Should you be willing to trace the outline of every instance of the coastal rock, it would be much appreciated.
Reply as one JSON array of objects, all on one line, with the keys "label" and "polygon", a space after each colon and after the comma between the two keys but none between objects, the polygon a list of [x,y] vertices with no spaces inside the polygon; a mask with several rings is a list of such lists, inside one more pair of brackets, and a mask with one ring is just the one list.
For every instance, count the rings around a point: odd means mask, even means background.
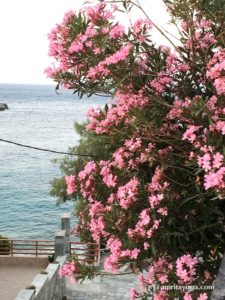
[{"label": "coastal rock", "polygon": [[8,109],[8,105],[6,103],[2,102],[0,102],[0,111],[3,110]]}]

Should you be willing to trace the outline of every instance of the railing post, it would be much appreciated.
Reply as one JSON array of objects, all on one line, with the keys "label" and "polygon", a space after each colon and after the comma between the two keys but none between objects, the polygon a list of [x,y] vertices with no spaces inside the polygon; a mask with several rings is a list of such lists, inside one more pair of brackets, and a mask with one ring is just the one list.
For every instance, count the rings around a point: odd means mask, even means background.
[{"label": "railing post", "polygon": [[96,266],[99,266],[100,264],[100,241],[99,239],[96,249],[96,253],[97,251],[96,256]]},{"label": "railing post", "polygon": [[11,247],[10,251],[11,249],[11,256],[13,256],[13,250],[14,244],[12,239],[11,242],[10,249]]},{"label": "railing post", "polygon": [[70,257],[72,253],[71,247],[71,245],[72,247],[71,242],[69,242],[69,253]]},{"label": "railing post", "polygon": [[38,255],[38,241],[36,241],[36,259]]},{"label": "railing post", "polygon": [[71,253],[70,252],[70,220],[71,214],[69,213],[63,213],[61,216],[61,229],[64,230],[65,230],[65,235],[66,249],[65,249],[67,254]]},{"label": "railing post", "polygon": [[55,254],[53,255],[55,255],[55,259],[59,256],[64,256],[66,253],[66,239],[65,232],[66,234],[65,230],[62,230],[58,231],[55,235],[55,252],[54,250]]}]

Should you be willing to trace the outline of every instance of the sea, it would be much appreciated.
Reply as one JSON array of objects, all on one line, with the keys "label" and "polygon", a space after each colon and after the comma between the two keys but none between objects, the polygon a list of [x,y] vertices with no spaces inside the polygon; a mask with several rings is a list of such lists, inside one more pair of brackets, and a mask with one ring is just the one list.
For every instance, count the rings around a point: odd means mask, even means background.
[{"label": "sea", "polygon": [[[64,155],[40,151],[15,145],[0,141],[0,235],[20,239],[53,239],[56,231],[60,229],[60,217],[63,212],[73,212],[74,208],[74,203],[70,202],[57,206],[55,198],[48,194],[51,188],[50,181],[54,178],[61,177],[62,175],[59,168],[59,164],[53,163],[53,160],[63,158]],[[0,84],[0,102],[5,102],[8,106],[8,110],[0,111],[0,139],[4,139],[10,141],[31,146],[65,152],[71,147],[77,144],[79,140],[79,136],[74,132],[74,122],[85,122],[87,110],[91,107],[101,107],[106,102],[105,98],[99,97],[84,98],[80,99],[70,91],[62,90],[57,94],[54,85],[34,85]],[[72,218],[72,224],[77,222]]]}]

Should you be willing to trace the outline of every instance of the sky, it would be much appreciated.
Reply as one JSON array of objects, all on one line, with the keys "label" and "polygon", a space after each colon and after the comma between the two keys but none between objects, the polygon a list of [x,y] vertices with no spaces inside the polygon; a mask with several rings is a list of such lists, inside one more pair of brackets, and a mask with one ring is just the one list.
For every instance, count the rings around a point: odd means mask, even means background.
[{"label": "sky", "polygon": [[[54,83],[49,79],[47,79],[43,71],[46,67],[50,65],[51,60],[48,56],[48,44],[47,35],[56,23],[60,23],[65,12],[70,9],[77,10],[82,7],[83,0],[38,0],[34,1],[28,0],[9,0],[5,1],[0,1],[0,36],[1,40],[0,55],[0,83],[18,83],[45,84]],[[161,0],[140,0],[148,13],[152,20],[158,24],[168,28],[168,16]],[[158,32],[154,32],[154,36],[157,42],[164,44],[166,43],[159,34]],[[139,17],[139,13],[135,13],[135,17]]]}]

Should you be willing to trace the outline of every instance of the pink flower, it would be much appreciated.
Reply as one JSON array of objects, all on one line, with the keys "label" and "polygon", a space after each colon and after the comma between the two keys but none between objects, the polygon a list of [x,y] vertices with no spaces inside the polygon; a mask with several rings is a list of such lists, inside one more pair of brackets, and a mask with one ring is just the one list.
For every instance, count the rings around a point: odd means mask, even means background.
[{"label": "pink flower", "polygon": [[122,61],[126,59],[132,49],[132,45],[131,44],[127,44],[127,45],[122,46],[119,50],[112,55],[106,58],[102,63],[102,64],[109,65],[116,64],[120,61]]},{"label": "pink flower", "polygon": [[150,193],[156,192],[158,191],[162,192],[164,189],[168,187],[168,183],[167,182],[163,182],[162,184],[163,175],[163,171],[158,165],[155,170],[155,172],[153,176],[152,177],[151,183],[148,185],[148,189]]},{"label": "pink flower", "polygon": [[212,169],[211,156],[209,153],[204,154],[201,158],[199,155],[198,160],[198,165],[203,168],[206,172],[211,170]]},{"label": "pink flower", "polygon": [[131,250],[130,254],[130,258],[135,260],[135,258],[136,260],[140,252],[140,250],[136,248],[132,250]]},{"label": "pink flower", "polygon": [[141,32],[144,28],[144,27],[148,28],[148,29],[152,27],[152,21],[149,19],[139,19],[135,21],[133,28],[135,34],[137,34]]},{"label": "pink flower", "polygon": [[216,108],[217,102],[218,100],[216,96],[212,96],[208,101],[207,104],[207,108],[211,111],[213,112]]},{"label": "pink flower", "polygon": [[122,242],[117,238],[112,236],[112,237],[108,239],[107,244],[107,248],[113,253],[120,252],[120,250],[122,246]]},{"label": "pink flower", "polygon": [[168,275],[163,274],[159,274],[158,281],[159,279],[160,283],[164,284],[169,282],[168,279]]},{"label": "pink flower", "polygon": [[182,137],[183,140],[187,140],[191,142],[192,143],[196,140],[197,136],[196,137],[196,133],[201,127],[202,126],[189,125],[187,130],[186,131],[183,135],[183,139]]},{"label": "pink flower", "polygon": [[86,44],[86,47],[92,48],[93,46],[93,42],[91,41],[86,41],[85,46]]},{"label": "pink flower", "polygon": [[108,161],[100,161],[100,165],[102,168],[99,174],[103,176],[103,182],[109,187],[115,187],[117,183],[117,176],[113,175],[112,170],[112,166],[114,165]]},{"label": "pink flower", "polygon": [[153,208],[157,206],[164,198],[164,195],[162,194],[156,194],[158,195],[153,195],[149,197],[149,202],[151,206],[151,208]]},{"label": "pink flower", "polygon": [[167,295],[166,291],[162,291],[154,293],[153,298],[153,300],[167,300]]},{"label": "pink flower", "polygon": [[206,190],[210,188],[215,188],[213,187],[220,188],[224,188],[225,186],[224,176],[225,174],[225,167],[221,167],[217,172],[212,172],[204,176],[204,185]]},{"label": "pink flower", "polygon": [[150,211],[149,209],[146,209],[142,210],[142,211],[139,216],[140,220],[141,220],[141,224],[144,225],[148,225],[150,221],[151,220],[149,215]]},{"label": "pink flower", "polygon": [[199,297],[198,296],[197,300],[207,300],[208,298],[207,294],[205,293],[201,293]]},{"label": "pink flower", "polygon": [[104,212],[105,209],[102,203],[97,201],[96,201],[92,203],[91,203],[89,211],[89,216],[92,217],[93,217],[99,214]]},{"label": "pink flower", "polygon": [[190,294],[186,292],[183,298],[183,300],[192,300],[193,299],[191,295]]},{"label": "pink flower", "polygon": [[222,132],[222,135],[225,135],[225,121],[218,121],[216,124],[216,128],[217,130]]},{"label": "pink flower", "polygon": [[92,22],[87,28],[85,32],[86,36],[90,37],[88,38],[93,38],[97,33],[96,29],[94,28]]},{"label": "pink flower", "polygon": [[131,152],[134,152],[138,150],[138,148],[139,150],[142,144],[142,142],[140,138],[135,138],[137,139],[126,140],[124,144]]},{"label": "pink flower", "polygon": [[118,188],[117,195],[119,202],[121,206],[122,207],[126,209],[132,205],[132,203],[136,201],[137,200],[137,196],[139,181],[135,177],[128,182],[128,183],[123,186],[121,186]]},{"label": "pink flower", "polygon": [[92,79],[90,80],[94,80],[99,77],[108,76],[110,73],[110,71],[106,68],[104,64],[100,63],[98,63],[100,64],[96,66],[89,69],[89,71],[87,73],[87,78]]},{"label": "pink flower", "polygon": [[90,230],[92,234],[93,239],[97,242],[99,241],[101,235],[104,236],[105,236],[106,233],[104,229],[105,229],[105,221],[103,217],[104,216],[100,216],[96,218],[91,218],[90,226]]},{"label": "pink flower", "polygon": [[220,95],[225,94],[225,76],[215,79],[214,84],[215,87],[218,95]]},{"label": "pink flower", "polygon": [[45,69],[44,72],[45,73],[47,77],[51,78],[55,76],[59,71],[60,70],[58,70],[53,67],[49,67]]},{"label": "pink flower", "polygon": [[136,290],[133,288],[131,288],[130,293],[130,300],[134,300],[136,297]]},{"label": "pink flower", "polygon": [[108,34],[109,30],[107,27],[103,27],[101,33],[102,31],[103,36],[104,35]]},{"label": "pink flower", "polygon": [[145,250],[147,250],[150,246],[151,245],[147,242],[143,242],[145,243],[143,245]]},{"label": "pink flower", "polygon": [[96,54],[96,55],[101,53],[101,49],[97,47],[93,49],[93,53]]},{"label": "pink flower", "polygon": [[126,149],[122,147],[120,147],[117,151],[113,153],[114,160],[118,168],[121,169],[125,167],[125,160],[130,154],[124,150]]},{"label": "pink flower", "polygon": [[74,41],[71,45],[69,49],[69,52],[73,53],[71,52],[77,52],[82,51],[84,46],[83,45],[83,44],[77,41]]},{"label": "pink flower", "polygon": [[153,89],[154,87],[154,90],[158,93],[163,93],[165,90],[168,84],[172,82],[172,78],[167,75],[163,72],[162,72],[158,74],[158,77],[150,81],[150,84]]},{"label": "pink flower", "polygon": [[180,280],[184,283],[191,283],[194,279],[196,274],[196,270],[195,267],[198,262],[197,258],[195,257],[191,257],[191,255],[189,253],[188,255],[184,255],[177,259],[176,262],[176,274]]},{"label": "pink flower", "polygon": [[117,25],[115,26],[110,30],[109,35],[112,39],[116,39],[120,37],[122,37],[125,32],[125,27],[122,25]]},{"label": "pink flower", "polygon": [[117,271],[118,267],[118,263],[119,257],[118,257],[115,255],[111,256],[113,255],[111,255],[105,259],[104,264],[104,270],[107,271],[111,271],[115,273]]},{"label": "pink flower", "polygon": [[224,159],[223,155],[218,152],[217,153],[213,155],[213,166],[214,168],[218,168],[222,166],[223,159]]},{"label": "pink flower", "polygon": [[75,12],[71,10],[67,11],[64,15],[63,19],[63,23],[69,23],[74,16],[75,16]]},{"label": "pink flower", "polygon": [[86,177],[87,176],[91,173],[95,173],[97,169],[96,164],[94,161],[89,161],[85,166],[83,170],[79,172],[78,177],[79,175],[80,180],[84,180]]},{"label": "pink flower", "polygon": [[71,175],[69,176],[65,176],[65,180],[67,185],[67,194],[69,195],[74,193],[77,189],[75,178],[75,176]]},{"label": "pink flower", "polygon": [[168,208],[164,207],[163,208],[159,208],[157,211],[158,213],[164,216],[167,216],[168,214]]},{"label": "pink flower", "polygon": [[64,277],[68,277],[70,279],[71,283],[75,283],[76,282],[75,277],[76,268],[74,264],[75,263],[68,263],[70,262],[66,263],[59,269],[59,275],[61,278]]}]

